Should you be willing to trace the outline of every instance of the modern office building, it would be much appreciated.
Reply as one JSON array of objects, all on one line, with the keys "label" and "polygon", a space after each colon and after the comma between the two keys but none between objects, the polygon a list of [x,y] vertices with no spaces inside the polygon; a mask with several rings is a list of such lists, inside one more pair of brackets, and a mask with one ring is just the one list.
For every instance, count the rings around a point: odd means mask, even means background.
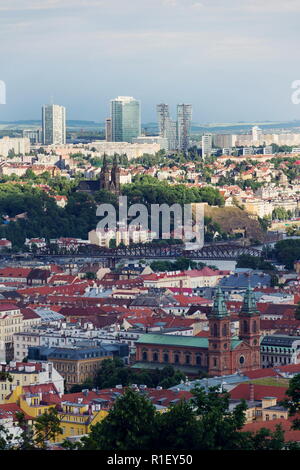
[{"label": "modern office building", "polygon": [[119,96],[111,101],[111,133],[113,142],[127,142],[131,143],[134,138],[138,137],[141,133],[141,118],[140,101],[128,96]]},{"label": "modern office building", "polygon": [[211,155],[212,151],[212,134],[206,134],[202,136],[202,158],[204,158]]},{"label": "modern office building", "polygon": [[178,150],[186,152],[190,145],[190,132],[192,116],[192,105],[188,104],[178,104],[177,107],[177,130]]},{"label": "modern office building", "polygon": [[66,143],[66,111],[65,107],[58,105],[50,104],[52,105],[44,105],[42,109],[43,136],[43,145],[58,145]]}]

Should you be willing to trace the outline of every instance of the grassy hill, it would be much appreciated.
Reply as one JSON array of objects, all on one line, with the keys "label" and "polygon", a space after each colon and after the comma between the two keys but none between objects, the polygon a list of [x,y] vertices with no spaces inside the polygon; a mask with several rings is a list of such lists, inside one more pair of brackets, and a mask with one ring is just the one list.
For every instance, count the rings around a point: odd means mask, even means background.
[{"label": "grassy hill", "polygon": [[228,233],[233,233],[235,230],[244,229],[246,230],[246,237],[249,239],[264,241],[265,237],[265,233],[261,227],[260,223],[257,220],[250,218],[248,214],[244,211],[238,208],[232,207],[213,207],[206,205],[205,208],[205,215],[210,217],[219,224],[222,230]]}]

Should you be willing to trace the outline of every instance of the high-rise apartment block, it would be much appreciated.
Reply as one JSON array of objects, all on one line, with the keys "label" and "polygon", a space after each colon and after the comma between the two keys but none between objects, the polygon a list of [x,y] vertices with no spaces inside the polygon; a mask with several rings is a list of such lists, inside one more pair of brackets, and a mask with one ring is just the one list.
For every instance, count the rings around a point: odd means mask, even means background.
[{"label": "high-rise apartment block", "polygon": [[112,122],[111,118],[107,118],[105,122],[105,139],[107,142],[111,142],[112,140]]},{"label": "high-rise apartment block", "polygon": [[258,142],[260,139],[262,135],[262,129],[257,126],[253,126],[252,129],[252,139],[254,142]]},{"label": "high-rise apartment block", "polygon": [[128,96],[119,96],[111,101],[111,134],[113,142],[127,142],[131,143],[134,138],[140,136],[141,132],[141,120],[140,101]]},{"label": "high-rise apartment block", "polygon": [[192,116],[192,105],[188,104],[178,104],[177,107],[177,127],[178,149],[181,151],[186,152],[190,145],[190,132]]},{"label": "high-rise apartment block", "polygon": [[52,104],[50,105],[44,105],[42,109],[43,136],[43,145],[58,145],[66,143],[66,111],[65,107],[57,105]]},{"label": "high-rise apartment block", "polygon": [[168,140],[168,150],[171,151],[180,150],[184,152],[188,150],[190,143],[190,132],[192,113],[192,105],[181,104],[177,106],[177,121],[174,121],[170,118],[169,107],[167,104],[162,103],[157,106],[157,113],[159,133],[160,136]]},{"label": "high-rise apartment block", "polygon": [[206,134],[202,136],[202,157],[204,158],[211,155],[212,151],[212,134]]}]

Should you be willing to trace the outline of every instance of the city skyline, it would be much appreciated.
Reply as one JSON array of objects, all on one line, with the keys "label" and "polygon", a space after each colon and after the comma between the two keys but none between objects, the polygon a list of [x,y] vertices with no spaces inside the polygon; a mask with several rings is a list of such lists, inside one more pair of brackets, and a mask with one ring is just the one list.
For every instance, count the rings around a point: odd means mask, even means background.
[{"label": "city skyline", "polygon": [[257,0],[244,3],[230,0],[225,4],[219,0],[152,0],[124,2],[113,0],[109,3],[95,0],[68,0],[39,2],[35,0],[2,0],[0,24],[1,80],[5,82],[7,90],[6,104],[0,106],[0,120],[32,119],[38,116],[40,103],[50,101],[51,96],[70,110],[69,119],[104,121],[108,114],[108,103],[111,96],[125,95],[134,96],[143,103],[143,122],[155,121],[155,103],[168,102],[173,109],[178,102],[193,103],[195,122],[217,122],[293,120],[300,117],[300,107],[293,104],[291,98],[293,81],[299,79],[297,60],[299,1],[266,0],[263,5]]}]

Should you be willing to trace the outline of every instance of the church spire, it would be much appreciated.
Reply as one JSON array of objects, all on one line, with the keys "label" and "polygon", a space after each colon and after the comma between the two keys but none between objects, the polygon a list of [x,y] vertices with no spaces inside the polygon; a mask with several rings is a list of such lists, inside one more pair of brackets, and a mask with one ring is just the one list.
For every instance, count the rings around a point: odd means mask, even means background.
[{"label": "church spire", "polygon": [[226,306],[224,296],[220,286],[217,287],[217,288],[211,315],[212,316],[216,318],[220,318],[227,317],[228,315],[227,307]]},{"label": "church spire", "polygon": [[256,316],[258,313],[255,296],[253,291],[249,285],[248,287],[243,300],[243,304],[240,313],[243,316]]}]

